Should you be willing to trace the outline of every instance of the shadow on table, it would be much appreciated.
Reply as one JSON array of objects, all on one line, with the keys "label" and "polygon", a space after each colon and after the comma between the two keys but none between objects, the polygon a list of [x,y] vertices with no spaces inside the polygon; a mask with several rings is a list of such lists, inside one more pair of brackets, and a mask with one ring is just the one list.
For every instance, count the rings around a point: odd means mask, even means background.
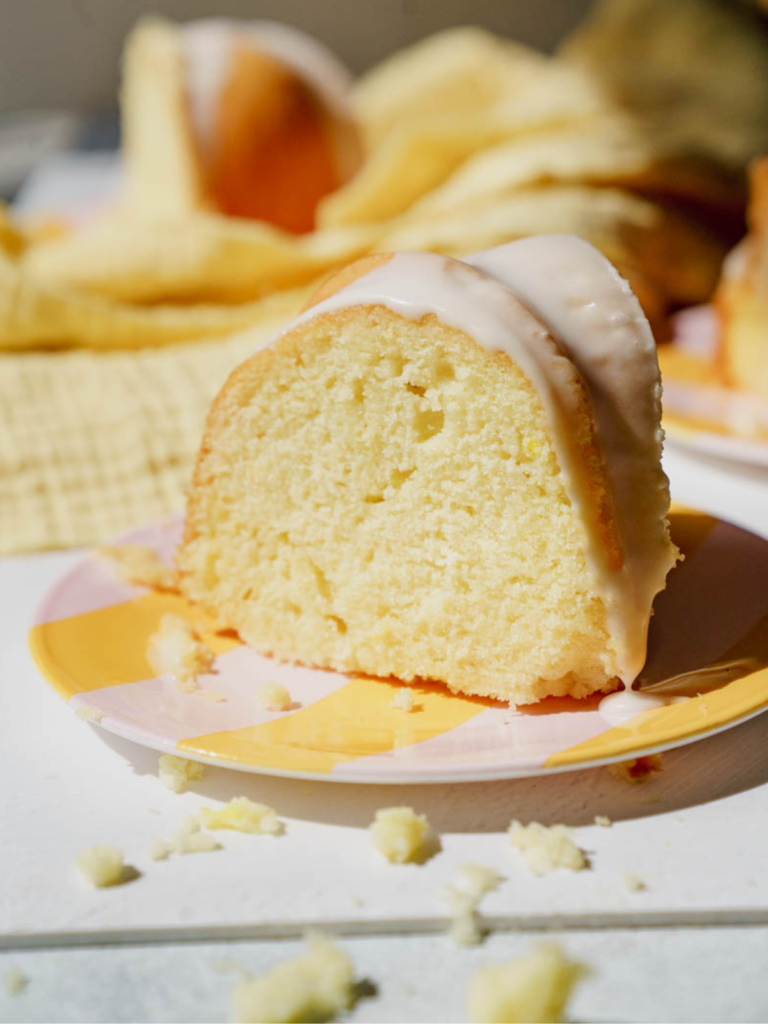
[{"label": "shadow on table", "polygon": [[[206,799],[226,800],[239,794],[270,804],[284,817],[357,827],[367,826],[381,806],[408,805],[425,814],[439,833],[494,832],[504,829],[512,818],[578,826],[591,824],[597,814],[616,821],[651,816],[719,800],[768,782],[768,715],[762,715],[731,730],[664,754],[664,772],[633,786],[601,768],[511,781],[428,785],[367,785],[286,779],[213,768],[189,788]],[[711,691],[768,664],[768,543],[740,529],[707,517],[677,513],[673,518],[674,537],[688,557],[670,576],[668,589],[657,598],[649,641],[649,657],[640,678],[643,689],[684,694]],[[157,753],[100,730],[94,731],[140,774],[157,774]],[[538,715],[563,711],[562,702],[554,701],[530,709]]]},{"label": "shadow on table", "polygon": [[640,688],[658,693],[689,695],[711,691],[733,680],[768,666],[768,542],[726,522],[696,514],[675,513],[671,518],[673,536],[686,558],[670,575],[666,588],[656,599],[649,632],[647,661],[639,678]]},{"label": "shadow on table", "polygon": [[[425,814],[439,833],[497,832],[506,828],[512,818],[546,824],[565,823],[576,827],[592,824],[596,815],[604,815],[615,821],[635,819],[672,812],[719,800],[768,783],[768,714],[719,735],[664,754],[664,771],[642,783],[630,785],[601,768],[509,781],[423,785],[370,785],[306,781],[249,774],[209,767],[204,778],[188,787],[202,798],[225,801],[239,794],[274,806],[283,817],[351,827],[367,827],[378,808],[406,804]],[[100,730],[98,736],[133,766],[137,774],[157,774],[157,753]]]}]

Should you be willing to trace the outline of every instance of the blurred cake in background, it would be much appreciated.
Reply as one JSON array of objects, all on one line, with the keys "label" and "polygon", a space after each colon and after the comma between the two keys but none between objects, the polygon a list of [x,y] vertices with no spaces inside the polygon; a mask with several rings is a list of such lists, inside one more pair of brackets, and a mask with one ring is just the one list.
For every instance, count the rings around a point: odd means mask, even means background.
[{"label": "blurred cake in background", "polygon": [[748,213],[749,232],[726,258],[713,303],[683,310],[674,318],[674,344],[660,348],[659,357],[664,380],[664,421],[668,436],[711,454],[768,465],[768,287],[768,156],[753,161],[750,171],[751,191]]},{"label": "blurred cake in background", "polygon": [[751,168],[751,196],[748,211],[749,232],[725,261],[722,278],[715,299],[721,325],[718,354],[720,365],[728,383],[736,387],[755,392],[768,400],[768,155],[754,162]]},{"label": "blurred cake in background", "polygon": [[[559,57],[587,70],[621,108],[632,114],[637,128],[668,156],[687,160],[689,193],[717,204],[731,205],[740,193],[711,190],[709,172],[716,168],[744,186],[744,172],[749,160],[768,150],[768,32],[764,18],[743,4],[712,0],[598,0],[581,26],[560,46]],[[693,187],[695,170],[699,171],[698,188]]]},{"label": "blurred cake in background", "polygon": [[124,63],[122,97],[123,146],[128,204],[141,210],[165,213],[206,209],[237,217],[263,220],[297,234],[313,230],[317,203],[355,174],[361,159],[361,146],[348,101],[351,78],[329,49],[300,31],[284,24],[207,19],[178,26],[155,17],[141,21],[127,42]]}]

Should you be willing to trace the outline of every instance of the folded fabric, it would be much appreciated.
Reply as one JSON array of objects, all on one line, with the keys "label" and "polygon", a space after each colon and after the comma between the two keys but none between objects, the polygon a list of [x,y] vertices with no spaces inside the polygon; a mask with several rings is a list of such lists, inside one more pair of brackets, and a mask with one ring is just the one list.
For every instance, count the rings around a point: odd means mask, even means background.
[{"label": "folded fabric", "polygon": [[99,543],[151,519],[181,509],[209,404],[230,370],[266,342],[290,316],[283,316],[228,338],[125,353],[71,352],[10,354],[0,358],[0,553]]}]

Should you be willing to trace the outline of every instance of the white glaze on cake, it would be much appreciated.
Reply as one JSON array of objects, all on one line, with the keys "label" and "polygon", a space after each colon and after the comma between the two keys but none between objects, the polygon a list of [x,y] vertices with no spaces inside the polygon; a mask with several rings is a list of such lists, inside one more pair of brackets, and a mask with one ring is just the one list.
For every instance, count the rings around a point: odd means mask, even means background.
[{"label": "white glaze on cake", "polygon": [[[603,599],[615,656],[605,667],[630,687],[644,663],[651,605],[674,561],[674,552],[666,542],[667,481],[659,466],[661,435],[659,424],[660,381],[652,334],[634,295],[612,266],[586,242],[569,236],[539,236],[470,257],[464,262],[430,253],[399,253],[303,313],[288,330],[319,315],[358,305],[382,305],[411,320],[433,313],[442,322],[463,331],[488,351],[506,353],[523,371],[540,395],[567,494],[583,525],[585,555]],[[573,366],[578,369],[593,411],[598,443],[604,460],[623,556],[622,567],[611,568],[598,522],[592,483],[573,436],[570,412],[575,406]]]},{"label": "white glaze on cake", "polygon": [[[547,327],[584,378],[595,417],[596,434],[606,468],[625,564],[622,573],[600,571],[612,633],[623,632],[622,679],[629,683],[639,674],[645,659],[646,639],[651,606],[676,558],[668,543],[666,517],[669,504],[668,480],[660,468],[663,434],[661,428],[661,382],[654,339],[638,300],[610,262],[592,246],[576,236],[545,235],[528,238],[473,255],[466,261],[501,280]],[[594,566],[602,561],[602,547],[598,544],[589,556]]]},{"label": "white glaze on cake", "polygon": [[185,70],[185,82],[192,120],[199,141],[204,145],[212,138],[218,101],[226,80],[237,45],[248,46],[266,53],[294,71],[338,115],[348,119],[351,115],[348,97],[351,81],[349,74],[328,49],[308,35],[290,26],[270,21],[239,22],[234,20],[211,18],[188,23],[179,29]]}]

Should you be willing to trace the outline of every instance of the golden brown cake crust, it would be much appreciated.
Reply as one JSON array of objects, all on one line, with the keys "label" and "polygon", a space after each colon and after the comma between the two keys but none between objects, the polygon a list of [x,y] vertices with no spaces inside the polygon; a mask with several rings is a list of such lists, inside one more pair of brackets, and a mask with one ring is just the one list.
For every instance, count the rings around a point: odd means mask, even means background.
[{"label": "golden brown cake crust", "polygon": [[198,158],[212,205],[224,214],[268,221],[293,233],[306,233],[314,228],[315,210],[320,199],[341,184],[334,154],[328,114],[306,84],[290,69],[268,54],[251,47],[233,46],[231,71],[221,91],[213,133],[208,145],[197,145]]},{"label": "golden brown cake crust", "polygon": [[376,254],[357,259],[330,276],[313,292],[303,308],[302,312],[316,305],[340,291],[378,267],[383,266],[392,259],[392,254]]}]

